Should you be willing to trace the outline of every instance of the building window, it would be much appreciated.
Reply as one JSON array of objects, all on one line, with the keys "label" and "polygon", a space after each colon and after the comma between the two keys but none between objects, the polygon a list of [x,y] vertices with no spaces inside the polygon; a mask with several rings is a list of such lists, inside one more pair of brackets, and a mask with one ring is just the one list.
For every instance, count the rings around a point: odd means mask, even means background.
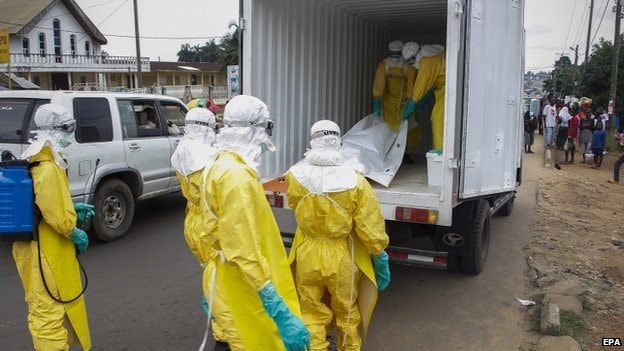
[{"label": "building window", "polygon": [[39,52],[42,57],[44,57],[46,54],[46,46],[45,39],[46,41],[45,34],[43,33],[39,33],[38,37],[39,41]]},{"label": "building window", "polygon": [[61,39],[60,20],[54,18],[53,23],[53,29],[54,45],[55,61],[58,63],[62,62],[61,55]]},{"label": "building window", "polygon": [[211,76],[210,79],[211,83],[210,84],[214,86],[214,80],[215,82],[214,77],[215,76]]},{"label": "building window", "polygon": [[76,55],[76,37],[73,33],[70,37],[70,48],[72,57],[75,57]]},{"label": "building window", "polygon": [[38,76],[33,76],[33,83],[39,86],[41,85],[40,82],[40,77]]},{"label": "building window", "polygon": [[85,41],[85,53],[88,58],[91,54],[91,46],[90,41]]},{"label": "building window", "polygon": [[22,48],[23,54],[25,57],[29,57],[29,39],[27,38],[23,38],[22,41]]}]

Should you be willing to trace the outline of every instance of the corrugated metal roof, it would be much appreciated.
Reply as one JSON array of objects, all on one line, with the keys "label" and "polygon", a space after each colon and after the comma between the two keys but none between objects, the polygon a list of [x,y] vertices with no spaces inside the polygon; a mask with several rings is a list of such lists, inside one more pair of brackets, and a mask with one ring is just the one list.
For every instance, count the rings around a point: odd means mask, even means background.
[{"label": "corrugated metal roof", "polygon": [[[13,87],[15,87],[26,90],[37,89],[41,88],[37,85],[24,78],[18,76],[13,73],[11,73],[12,80],[13,84]],[[3,72],[0,76],[0,84],[4,85],[8,85],[9,76],[8,74]]]},{"label": "corrugated metal roof", "polygon": [[382,1],[376,0],[323,0],[332,6],[340,8],[348,12],[365,20],[374,22],[392,32],[399,33],[412,33],[422,31],[431,31],[438,32],[445,29],[448,4],[448,0],[386,0]]},{"label": "corrugated metal roof", "polygon": [[[46,14],[48,10],[55,2],[54,0],[0,0],[0,31],[5,31],[11,34],[16,34],[26,32],[40,20]],[[72,0],[61,0],[61,1],[87,33],[97,42],[101,44],[106,44],[107,40],[104,36],[76,3]]]}]

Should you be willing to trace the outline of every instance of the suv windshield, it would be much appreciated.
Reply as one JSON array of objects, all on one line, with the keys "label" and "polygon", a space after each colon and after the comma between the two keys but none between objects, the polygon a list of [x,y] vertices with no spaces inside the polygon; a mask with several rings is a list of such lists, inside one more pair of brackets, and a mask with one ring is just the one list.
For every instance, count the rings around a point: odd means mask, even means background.
[{"label": "suv windshield", "polygon": [[24,128],[29,129],[33,113],[39,106],[49,102],[49,100],[21,99],[0,99],[0,143],[26,143],[29,130],[24,131]]}]

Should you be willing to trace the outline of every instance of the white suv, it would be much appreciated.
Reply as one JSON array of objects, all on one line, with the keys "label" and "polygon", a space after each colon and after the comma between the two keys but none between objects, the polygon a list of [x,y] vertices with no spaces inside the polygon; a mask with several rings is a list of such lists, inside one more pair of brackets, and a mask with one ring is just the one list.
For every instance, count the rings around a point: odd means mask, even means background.
[{"label": "white suv", "polygon": [[64,106],[76,119],[76,142],[65,149],[63,156],[69,165],[68,176],[72,198],[76,201],[95,203],[96,214],[91,228],[96,236],[103,241],[112,241],[125,235],[132,224],[135,201],[167,194],[181,190],[169,159],[180,140],[187,108],[179,99],[158,95],[102,92],[48,91],[1,91],[0,96],[0,150],[9,150],[18,157],[27,146],[31,133],[35,128],[33,121],[34,112],[41,104],[52,103]]}]

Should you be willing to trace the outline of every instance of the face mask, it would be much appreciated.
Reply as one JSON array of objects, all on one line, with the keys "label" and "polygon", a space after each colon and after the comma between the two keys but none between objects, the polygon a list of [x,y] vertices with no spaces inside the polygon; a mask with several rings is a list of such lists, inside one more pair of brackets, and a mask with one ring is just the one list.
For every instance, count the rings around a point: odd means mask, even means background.
[{"label": "face mask", "polygon": [[58,145],[62,148],[64,149],[65,148],[72,144],[72,141],[71,134],[67,133],[63,133],[65,134],[58,140]]},{"label": "face mask", "polygon": [[261,149],[261,154],[262,154],[268,151],[273,152],[277,149],[276,148],[274,144],[269,140],[260,145]]}]

